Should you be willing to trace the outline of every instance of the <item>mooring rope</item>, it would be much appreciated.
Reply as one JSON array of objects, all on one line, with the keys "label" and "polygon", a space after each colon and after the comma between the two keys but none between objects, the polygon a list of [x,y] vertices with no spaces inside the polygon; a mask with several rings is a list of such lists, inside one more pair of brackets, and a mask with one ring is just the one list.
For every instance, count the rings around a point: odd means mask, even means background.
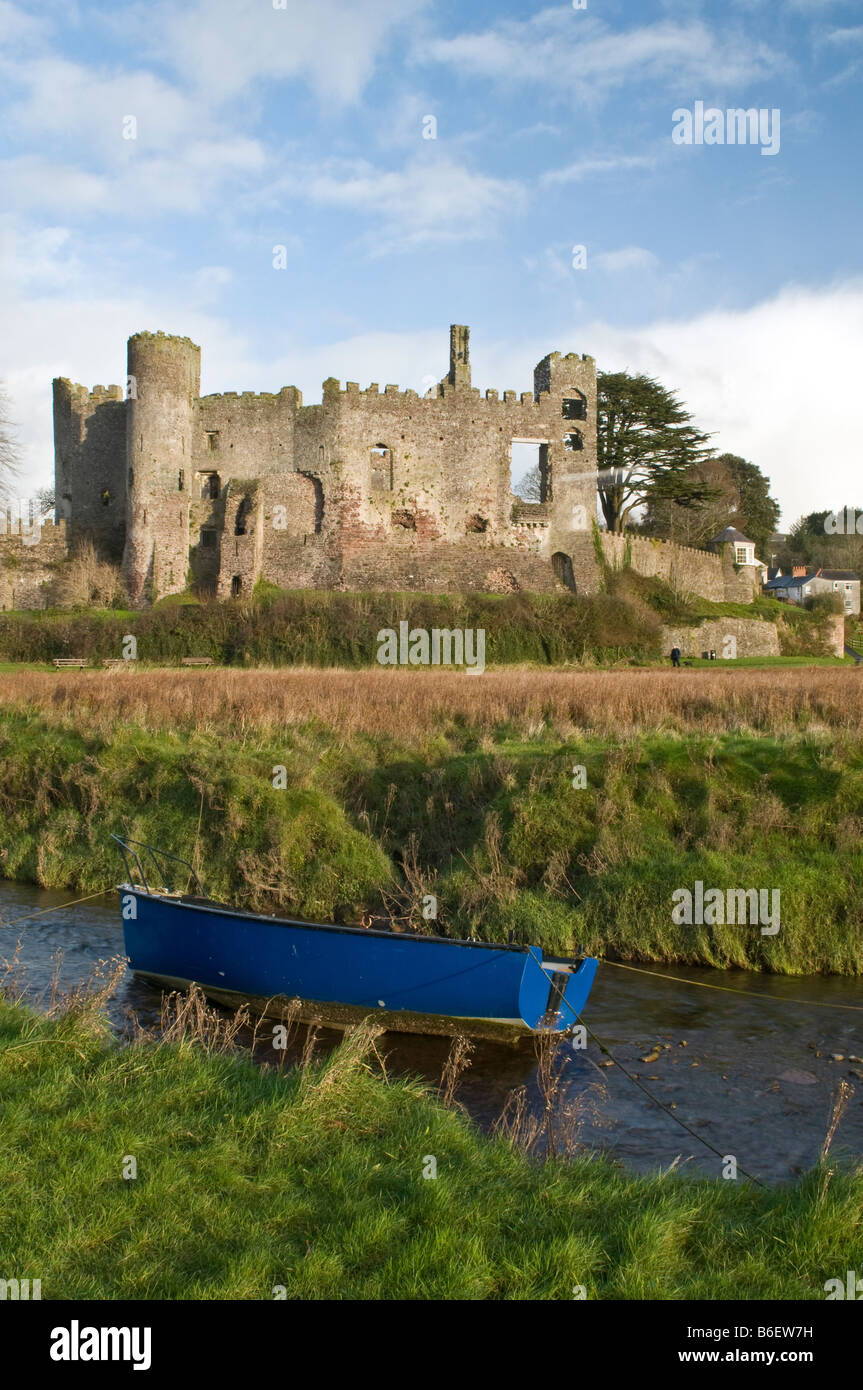
[{"label": "mooring rope", "polygon": [[[724,1162],[729,1155],[723,1153],[678,1116],[666,1105],[650,1092],[646,1086],[618,1060],[591,1028],[574,1010],[564,997],[561,1002],[566,1006],[573,1017],[585,1030],[599,1048],[645,1096],[688,1134],[703,1145]],[[762,1188],[767,1187],[763,1182],[737,1164],[737,1170],[749,1181]]]},{"label": "mooring rope", "polygon": [[863,1011],[863,1007],[829,1002],[786,997],[779,995],[766,996],[756,991],[729,987],[668,975],[661,972],[633,966],[600,957],[602,964],[675,982],[679,984],[711,989],[736,995],[747,995],[758,999],[763,1002],[776,1002],[797,1004],[809,1007],[824,1007],[850,1011]]},{"label": "mooring rope", "polygon": [[9,922],[0,922],[0,928],[7,928],[16,926],[33,918],[53,912],[103,896],[111,890],[108,888],[104,888],[95,892],[80,898],[52,906],[26,915]]}]

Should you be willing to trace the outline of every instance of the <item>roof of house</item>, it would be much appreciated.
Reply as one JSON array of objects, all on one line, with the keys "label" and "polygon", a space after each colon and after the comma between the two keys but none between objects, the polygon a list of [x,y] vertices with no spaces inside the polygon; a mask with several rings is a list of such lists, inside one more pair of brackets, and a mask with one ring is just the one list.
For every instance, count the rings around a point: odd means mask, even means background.
[{"label": "roof of house", "polygon": [[797,576],[777,574],[773,577],[769,577],[764,587],[778,589],[783,588],[800,587],[818,578],[829,580],[859,581],[859,576],[855,573],[850,571],[822,570],[810,570],[804,575]]},{"label": "roof of house", "polygon": [[815,577],[814,573],[802,576],[778,576],[767,581],[763,587],[766,589],[780,589],[799,588],[803,586]]},{"label": "roof of house", "polygon": [[708,544],[721,544],[729,542],[741,543],[742,542],[751,545],[755,544],[736,528],[729,525],[709,541]]}]

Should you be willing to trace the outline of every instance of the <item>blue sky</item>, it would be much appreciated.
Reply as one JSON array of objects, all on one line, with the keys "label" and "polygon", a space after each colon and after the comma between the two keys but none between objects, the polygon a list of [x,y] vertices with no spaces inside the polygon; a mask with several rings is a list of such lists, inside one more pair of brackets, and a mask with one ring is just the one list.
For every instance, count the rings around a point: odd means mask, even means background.
[{"label": "blue sky", "polygon": [[[203,390],[263,390],[296,383],[313,402],[328,375],[421,388],[445,372],[449,322],[470,323],[475,385],[528,390],[534,363],[549,350],[591,352],[603,368],[647,371],[678,391],[720,448],[744,453],[770,474],[787,525],[804,510],[863,502],[858,406],[863,320],[861,209],[863,2],[855,0],[587,0],[587,6],[399,0],[158,0],[118,5],[0,1],[0,311],[0,368],[27,453],[23,493],[51,479],[50,378],[58,373],[89,384],[123,381],[125,338],[143,327],[190,335],[203,346]],[[765,156],[758,145],[677,145],[671,140],[674,110],[705,106],[780,110],[780,152]],[[576,245],[587,247],[587,268],[572,267]],[[275,246],[286,247],[286,269],[272,266]]]}]

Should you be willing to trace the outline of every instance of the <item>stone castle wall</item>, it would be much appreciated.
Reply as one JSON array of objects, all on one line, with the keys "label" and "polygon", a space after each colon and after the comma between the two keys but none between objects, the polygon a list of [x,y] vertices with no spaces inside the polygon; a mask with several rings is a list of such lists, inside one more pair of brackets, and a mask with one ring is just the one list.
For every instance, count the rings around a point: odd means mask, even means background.
[{"label": "stone castle wall", "polygon": [[635,535],[624,536],[602,533],[602,552],[612,569],[619,569],[628,564],[636,573],[665,580],[680,593],[690,593],[715,602],[750,602],[760,591],[760,572],[755,566],[735,567],[730,546],[725,546],[722,555],[678,545],[674,542]]},{"label": "stone castle wall", "polygon": [[66,557],[68,541],[67,523],[63,520],[56,524],[50,521],[29,528],[17,521],[10,524],[4,513],[0,512],[0,610],[27,609],[42,609],[49,605],[50,587],[58,564]]}]

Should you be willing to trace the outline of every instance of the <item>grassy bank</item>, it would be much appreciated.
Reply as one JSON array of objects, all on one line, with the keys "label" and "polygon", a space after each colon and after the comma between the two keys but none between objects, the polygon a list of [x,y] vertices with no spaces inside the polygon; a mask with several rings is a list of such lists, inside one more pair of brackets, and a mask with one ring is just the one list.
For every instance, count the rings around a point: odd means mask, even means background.
[{"label": "grassy bank", "polygon": [[[862,971],[863,686],[851,673],[803,670],[781,674],[696,672],[464,677],[399,673],[212,673],[46,676],[36,673],[0,677],[0,869],[5,876],[88,893],[118,880],[109,830],[162,845],[193,860],[212,895],[269,911],[284,908],[306,917],[354,920],[364,911],[395,912],[419,924],[423,895],[437,897],[439,931],[536,942],[551,950],[614,953],[623,959],[730,965],[790,973]],[[781,930],[765,937],[757,926],[673,924],[671,894],[700,880],[708,887],[780,890]]]},{"label": "grassy bank", "polygon": [[[43,1299],[271,1299],[278,1285],[289,1299],[572,1299],[577,1285],[592,1299],[823,1299],[825,1282],[856,1266],[863,1207],[861,1177],[821,1168],[792,1187],[768,1191],[741,1182],[629,1177],[605,1160],[582,1158],[537,1163],[503,1138],[489,1139],[413,1081],[385,1082],[363,1059],[367,1040],[357,1033],[327,1060],[288,1073],[254,1066],[205,1029],[196,1040],[175,1027],[168,1042],[143,1041],[119,1050],[93,1007],[83,1003],[51,1021],[0,1001],[0,1089],[4,1126],[0,1236],[5,1278],[41,1279]],[[432,1157],[437,1178],[423,1178]]]},{"label": "grassy bank", "polygon": [[706,618],[739,617],[776,621],[784,655],[818,655],[824,651],[824,618],[763,597],[752,604],[717,603],[678,593],[662,582],[622,570],[606,575],[606,590],[593,596],[521,594],[498,596],[485,594],[353,593],[272,590],[244,603],[166,603],[137,613],[87,610],[79,613],[33,612],[0,615],[0,662],[45,663],[59,657],[86,657],[92,662],[122,657],[126,635],[136,636],[138,660],[155,664],[178,663],[184,656],[208,656],[221,666],[275,665],[362,668],[376,664],[378,632],[407,620],[414,629],[483,629],[488,665],[646,662],[662,655],[661,623],[694,624]]}]

